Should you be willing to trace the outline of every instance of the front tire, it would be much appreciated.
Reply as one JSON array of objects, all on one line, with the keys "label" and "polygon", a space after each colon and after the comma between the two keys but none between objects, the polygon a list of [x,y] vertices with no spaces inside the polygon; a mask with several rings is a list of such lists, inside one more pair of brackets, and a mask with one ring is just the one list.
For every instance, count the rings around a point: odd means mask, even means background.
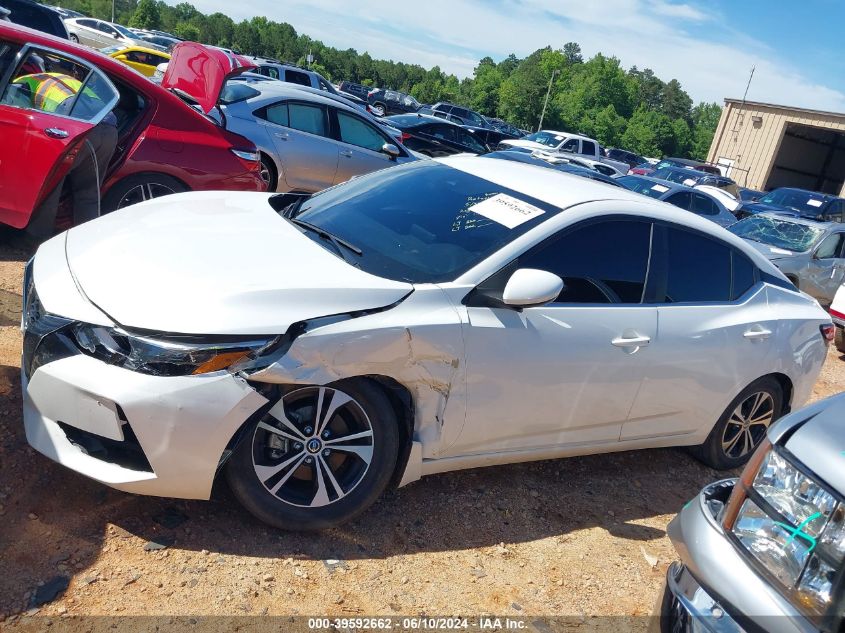
[{"label": "front tire", "polygon": [[77,35],[73,33],[70,33],[69,36],[70,41],[77,44],[79,43],[79,39]]},{"label": "front tire", "polygon": [[235,497],[252,514],[265,523],[284,530],[314,530],[330,528],[349,521],[372,505],[388,485],[396,465],[399,448],[399,436],[395,411],[382,390],[370,381],[353,379],[326,386],[311,386],[294,389],[275,402],[261,418],[253,421],[227,463],[226,478]]},{"label": "front tire", "polygon": [[188,187],[178,180],[165,174],[151,173],[138,174],[124,178],[111,187],[104,198],[101,208],[104,213],[113,211],[133,204],[175,193],[188,191]]},{"label": "front tire", "polygon": [[772,377],[763,377],[746,387],[728,406],[703,444],[690,450],[693,455],[708,466],[718,470],[728,470],[740,467],[747,461],[765,437],[769,426],[781,416],[783,409],[783,393],[780,383]]}]

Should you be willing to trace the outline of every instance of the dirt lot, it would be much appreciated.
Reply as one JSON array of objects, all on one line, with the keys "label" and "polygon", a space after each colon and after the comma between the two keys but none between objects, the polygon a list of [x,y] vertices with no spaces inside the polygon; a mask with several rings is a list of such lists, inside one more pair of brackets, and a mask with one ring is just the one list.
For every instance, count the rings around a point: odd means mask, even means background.
[{"label": "dirt lot", "polygon": [[[38,615],[205,615],[294,614],[343,616],[389,614],[611,615],[648,615],[674,553],[664,529],[677,510],[706,483],[720,476],[678,450],[656,450],[525,464],[433,476],[387,495],[360,519],[347,526],[316,535],[282,533],[264,527],[239,508],[225,489],[218,490],[213,502],[187,502],[134,496],[111,490],[61,467],[29,450],[22,427],[19,378],[21,277],[26,251],[0,243],[0,621],[26,621],[36,591],[41,598],[54,585],[70,584],[63,595],[39,608]],[[845,389],[845,363],[834,350],[830,354],[813,396],[819,398]]]}]

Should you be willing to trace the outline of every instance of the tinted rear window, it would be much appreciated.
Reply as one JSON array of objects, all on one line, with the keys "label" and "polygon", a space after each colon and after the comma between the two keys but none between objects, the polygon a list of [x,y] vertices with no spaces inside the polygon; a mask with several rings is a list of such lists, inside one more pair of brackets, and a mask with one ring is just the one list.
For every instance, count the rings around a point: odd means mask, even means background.
[{"label": "tinted rear window", "polygon": [[[525,195],[435,161],[418,161],[367,174],[317,194],[304,203],[297,217],[322,228],[358,247],[363,253],[354,260],[363,270],[382,277],[416,283],[451,281],[520,235],[558,213],[560,209]],[[511,228],[474,210],[473,206],[503,193],[504,208],[496,204],[504,215],[519,222]]]},{"label": "tinted rear window", "polygon": [[667,286],[665,303],[694,302],[711,302],[728,301],[731,297],[732,276],[731,265],[731,248],[705,236],[684,230],[668,228]]}]

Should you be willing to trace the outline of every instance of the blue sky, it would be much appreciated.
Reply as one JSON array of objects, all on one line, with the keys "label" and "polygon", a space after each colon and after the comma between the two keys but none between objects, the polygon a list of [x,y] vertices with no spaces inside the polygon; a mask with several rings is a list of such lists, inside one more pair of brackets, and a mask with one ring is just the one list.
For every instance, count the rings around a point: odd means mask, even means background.
[{"label": "blue sky", "polygon": [[297,30],[338,48],[355,48],[376,57],[440,67],[461,77],[470,75],[479,58],[488,55],[498,60],[513,52],[521,57],[547,44],[559,49],[566,41],[578,41],[587,57],[598,52],[618,57],[625,66],[651,67],[664,81],[676,77],[695,100],[721,101],[726,97],[742,97],[751,67],[757,66],[748,99],[845,112],[845,0],[803,0],[797,3],[780,0],[711,0],[705,3],[664,0],[403,0],[389,5],[382,0],[256,0],[235,5],[228,0],[196,0],[195,6],[205,12],[222,11],[237,20],[259,15],[292,24]]}]

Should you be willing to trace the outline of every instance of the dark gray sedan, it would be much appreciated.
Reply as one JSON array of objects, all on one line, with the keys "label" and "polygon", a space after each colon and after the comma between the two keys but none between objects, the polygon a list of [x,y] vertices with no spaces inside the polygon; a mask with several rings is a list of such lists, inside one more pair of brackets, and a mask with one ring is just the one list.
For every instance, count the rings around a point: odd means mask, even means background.
[{"label": "dark gray sedan", "polygon": [[[845,394],[840,394],[796,411],[770,427],[763,442],[739,478],[720,481],[706,487],[686,505],[668,527],[669,536],[681,560],[669,566],[665,591],[659,603],[661,631],[679,632],[722,632],[765,631],[774,633],[841,632],[845,623],[845,434],[842,423],[845,413]],[[745,432],[738,422],[738,433]]]},{"label": "dark gray sedan", "polygon": [[647,176],[635,175],[627,175],[616,178],[616,181],[631,190],[649,197],[667,202],[681,208],[692,212],[725,227],[737,222],[735,216],[716,198],[705,193],[684,185]]},{"label": "dark gray sedan", "polygon": [[824,306],[830,305],[837,290],[845,279],[845,224],[834,222],[820,222],[808,219],[788,217],[770,213],[761,213],[741,220],[729,228],[731,232],[743,238],[772,261],[796,287],[817,299]]}]

